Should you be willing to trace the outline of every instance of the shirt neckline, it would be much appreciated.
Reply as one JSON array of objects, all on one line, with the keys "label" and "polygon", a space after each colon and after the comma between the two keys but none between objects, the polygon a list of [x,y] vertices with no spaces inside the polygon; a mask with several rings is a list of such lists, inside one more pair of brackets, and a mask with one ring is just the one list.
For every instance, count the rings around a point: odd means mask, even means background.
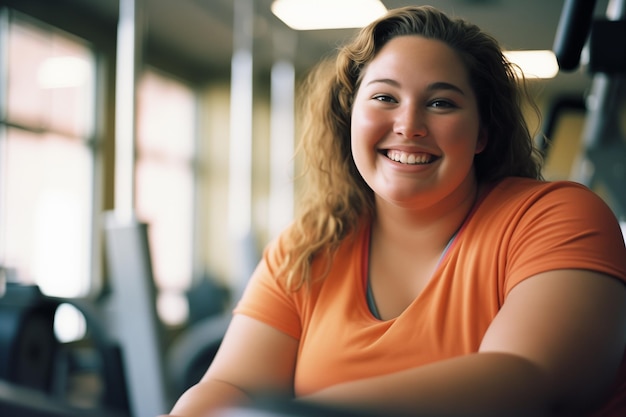
[{"label": "shirt neckline", "polygon": [[[378,320],[382,320],[378,311],[371,287],[369,276],[369,264],[372,223],[371,219],[365,227],[363,239],[362,253],[362,257],[361,279],[364,290],[366,302],[369,311],[372,316]],[[454,233],[444,248],[433,273],[434,277],[446,258],[452,251],[451,249],[456,246],[457,238],[461,235],[482,202],[494,187],[493,185],[485,187],[481,192],[480,190],[475,202],[459,227]]]}]

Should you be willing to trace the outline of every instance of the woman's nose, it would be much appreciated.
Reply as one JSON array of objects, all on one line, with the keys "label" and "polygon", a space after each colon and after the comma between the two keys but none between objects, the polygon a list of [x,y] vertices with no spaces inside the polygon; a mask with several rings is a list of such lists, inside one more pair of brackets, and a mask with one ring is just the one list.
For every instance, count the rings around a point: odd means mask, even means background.
[{"label": "woman's nose", "polygon": [[407,138],[422,137],[427,134],[426,119],[423,111],[413,106],[408,105],[398,110],[394,125],[394,132]]}]

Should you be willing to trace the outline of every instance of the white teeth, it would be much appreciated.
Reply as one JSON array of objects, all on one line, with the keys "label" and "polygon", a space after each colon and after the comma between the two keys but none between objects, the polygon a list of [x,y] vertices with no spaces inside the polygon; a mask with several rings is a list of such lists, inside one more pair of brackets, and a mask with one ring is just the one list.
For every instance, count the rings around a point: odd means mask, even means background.
[{"label": "white teeth", "polygon": [[394,150],[387,150],[387,157],[390,159],[403,164],[408,164],[412,165],[421,164],[426,164],[431,161],[431,157],[429,154],[421,153],[416,154],[412,153],[408,153],[400,151]]}]

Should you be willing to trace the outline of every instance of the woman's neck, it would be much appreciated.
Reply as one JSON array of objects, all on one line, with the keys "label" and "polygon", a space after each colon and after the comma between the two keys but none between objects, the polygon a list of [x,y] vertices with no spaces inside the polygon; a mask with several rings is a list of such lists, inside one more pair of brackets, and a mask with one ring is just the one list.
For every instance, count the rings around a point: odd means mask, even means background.
[{"label": "woman's neck", "polygon": [[406,245],[412,247],[419,247],[423,250],[436,252],[442,250],[462,225],[472,210],[478,198],[479,186],[475,183],[456,192],[434,204],[429,206],[411,207],[402,207],[383,201],[376,200],[376,214],[372,227],[372,239],[381,239],[390,244]]}]

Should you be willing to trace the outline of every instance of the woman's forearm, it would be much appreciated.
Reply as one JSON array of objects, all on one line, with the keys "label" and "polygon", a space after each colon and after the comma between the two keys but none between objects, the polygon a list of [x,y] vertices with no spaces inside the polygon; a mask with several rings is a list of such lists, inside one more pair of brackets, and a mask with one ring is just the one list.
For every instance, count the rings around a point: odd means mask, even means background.
[{"label": "woman's forearm", "polygon": [[302,399],[325,404],[374,411],[384,415],[429,416],[515,416],[539,416],[558,415],[553,411],[563,405],[555,383],[538,367],[523,358],[500,353],[480,353],[456,358],[421,367],[333,386]]},{"label": "woman's forearm", "polygon": [[167,417],[206,417],[213,411],[219,408],[244,404],[250,400],[247,394],[233,385],[225,382],[214,380],[205,380],[190,388],[180,397]]}]

